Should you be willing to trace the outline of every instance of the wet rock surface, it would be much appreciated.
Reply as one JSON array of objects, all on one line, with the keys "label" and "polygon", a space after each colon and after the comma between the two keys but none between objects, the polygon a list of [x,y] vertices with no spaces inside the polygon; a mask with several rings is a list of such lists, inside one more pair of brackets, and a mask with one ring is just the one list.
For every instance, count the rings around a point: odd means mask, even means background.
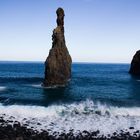
[{"label": "wet rock surface", "polygon": [[72,60],[70,55],[66,46],[64,32],[64,15],[65,17],[64,11],[62,8],[58,8],[56,12],[57,16],[57,27],[54,29],[52,37],[52,47],[49,53],[49,55],[46,60],[45,65],[45,77],[43,85],[46,87],[51,86],[61,86],[66,85],[68,81],[71,77],[71,66]]},{"label": "wet rock surface", "polygon": [[[34,130],[30,128],[28,128],[28,124],[24,125],[20,124],[18,121],[8,120],[4,120],[4,119],[2,116],[0,119],[0,140],[139,140],[140,138],[140,132],[139,130],[135,131],[132,132],[134,133],[130,133],[127,129],[126,131],[122,130],[120,133],[116,132],[115,131],[112,135],[108,134],[108,136],[105,136],[101,135],[99,130],[93,132],[89,132],[85,130],[86,131],[80,132],[80,131],[76,134],[72,131],[74,131],[73,129],[71,130],[67,133],[65,133],[65,129],[63,133],[56,132],[50,133],[50,130],[44,130],[40,131]],[[9,122],[14,122],[11,124],[9,124]],[[132,129],[131,127],[130,129]]]},{"label": "wet rock surface", "polygon": [[135,75],[140,75],[140,50],[138,51],[137,51],[132,60],[131,65],[129,72],[130,74]]}]

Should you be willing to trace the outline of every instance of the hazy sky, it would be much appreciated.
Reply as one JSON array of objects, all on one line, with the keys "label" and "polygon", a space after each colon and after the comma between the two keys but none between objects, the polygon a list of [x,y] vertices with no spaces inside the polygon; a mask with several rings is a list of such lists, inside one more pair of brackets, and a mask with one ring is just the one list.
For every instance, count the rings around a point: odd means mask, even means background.
[{"label": "hazy sky", "polygon": [[0,0],[0,60],[39,61],[45,61],[46,57],[47,57],[52,44],[51,38],[53,29],[56,27],[56,14],[55,12],[58,7],[64,8],[65,12],[65,26],[66,44],[72,57],[74,62],[130,62],[134,54],[140,47],[140,0]]}]

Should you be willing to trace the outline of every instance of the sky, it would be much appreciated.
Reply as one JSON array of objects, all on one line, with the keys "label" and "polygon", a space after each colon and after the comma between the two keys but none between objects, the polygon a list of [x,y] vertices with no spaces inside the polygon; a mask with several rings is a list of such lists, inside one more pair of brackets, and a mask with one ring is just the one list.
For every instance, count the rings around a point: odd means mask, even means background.
[{"label": "sky", "polygon": [[65,12],[65,34],[66,44],[74,62],[83,62],[126,63],[130,63],[135,52],[140,49],[140,0],[0,0],[0,60],[3,61],[45,61],[52,46],[52,32],[56,25],[56,9],[61,6]]}]

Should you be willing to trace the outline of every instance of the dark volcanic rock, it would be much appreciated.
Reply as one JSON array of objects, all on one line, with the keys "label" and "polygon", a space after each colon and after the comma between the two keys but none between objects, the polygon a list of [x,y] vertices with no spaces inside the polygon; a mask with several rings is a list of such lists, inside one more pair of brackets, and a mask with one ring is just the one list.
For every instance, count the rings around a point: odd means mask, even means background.
[{"label": "dark volcanic rock", "polygon": [[129,73],[135,75],[140,75],[140,50],[138,51],[137,51],[132,60],[130,69]]},{"label": "dark volcanic rock", "polygon": [[72,60],[65,43],[64,28],[64,15],[65,17],[64,10],[62,8],[58,8],[56,12],[57,16],[57,27],[54,29],[52,37],[52,48],[49,53],[49,55],[46,60],[45,65],[45,73],[44,86],[59,86],[66,85],[67,81],[70,79],[71,75],[71,66]]},{"label": "dark volcanic rock", "polygon": [[[62,133],[58,132],[54,132],[52,133],[47,130],[45,130],[39,131],[35,130],[22,126],[22,124],[20,124],[20,122],[15,121],[14,125],[8,124],[6,120],[3,126],[2,126],[0,122],[0,140],[140,140],[140,131],[138,130],[131,133],[128,131],[123,131],[123,129],[120,133],[116,132],[112,133],[114,134],[109,134],[108,137],[101,135],[99,130],[91,132],[86,131],[86,130],[82,132],[79,131],[77,134],[75,134],[73,129],[71,130],[67,133],[63,132]],[[9,119],[8,123],[10,121]]]}]

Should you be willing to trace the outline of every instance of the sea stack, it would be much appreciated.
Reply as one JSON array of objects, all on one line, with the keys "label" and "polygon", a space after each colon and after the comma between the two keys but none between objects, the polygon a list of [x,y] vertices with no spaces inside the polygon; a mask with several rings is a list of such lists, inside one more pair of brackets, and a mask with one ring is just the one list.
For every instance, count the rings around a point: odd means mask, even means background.
[{"label": "sea stack", "polygon": [[66,85],[68,81],[71,77],[71,66],[72,60],[70,55],[66,46],[64,32],[64,15],[65,17],[64,11],[62,8],[58,8],[56,12],[57,16],[57,21],[56,19],[57,25],[57,27],[53,30],[52,41],[52,47],[47,58],[45,62],[45,78],[43,84],[44,87],[63,86]]},{"label": "sea stack", "polygon": [[138,51],[137,51],[132,60],[130,68],[129,73],[133,75],[140,75],[140,50]]}]

